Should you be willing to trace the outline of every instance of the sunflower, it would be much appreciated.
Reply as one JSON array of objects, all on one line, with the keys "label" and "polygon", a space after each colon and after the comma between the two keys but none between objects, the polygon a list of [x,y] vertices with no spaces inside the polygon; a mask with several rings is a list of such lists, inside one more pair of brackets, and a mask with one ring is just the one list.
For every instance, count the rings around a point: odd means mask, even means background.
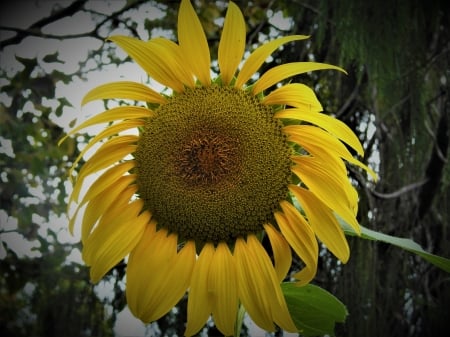
[{"label": "sunflower", "polygon": [[[349,259],[349,247],[337,218],[342,219],[358,233],[359,225],[355,218],[358,196],[348,179],[345,161],[372,172],[349,152],[348,146],[361,155],[363,150],[359,140],[345,124],[325,114],[314,92],[304,84],[289,83],[267,92],[274,85],[294,75],[321,69],[343,69],[328,64],[309,62],[294,62],[276,66],[262,74],[253,84],[250,80],[271,53],[285,43],[309,38],[302,35],[287,36],[273,40],[255,49],[241,65],[246,41],[246,25],[240,9],[231,1],[228,6],[218,50],[219,77],[211,79],[209,46],[200,22],[189,0],[181,0],[178,19],[178,44],[162,37],[146,41],[124,36],[113,36],[108,39],[118,45],[156,81],[172,90],[169,95],[160,93],[143,84],[126,81],[103,84],[87,93],[82,104],[101,99],[125,99],[146,102],[146,106],[123,105],[109,109],[85,121],[68,133],[68,137],[89,126],[106,123],[107,127],[93,137],[73,164],[70,175],[88,150],[99,144],[98,148],[79,170],[69,202],[79,204],[69,223],[71,232],[80,209],[84,210],[81,233],[84,261],[89,266],[92,281],[97,282],[113,267],[128,255],[126,275],[126,294],[129,307],[133,314],[144,322],[152,322],[163,316],[188,292],[186,335],[191,336],[200,330],[211,315],[217,328],[225,335],[233,335],[239,306],[243,306],[255,323],[266,331],[274,331],[276,326],[289,331],[297,331],[286,304],[280,285],[290,270],[293,250],[303,262],[301,270],[289,276],[301,286],[310,282],[316,274],[318,255],[318,238],[343,264]],[[84,178],[93,174],[98,176],[80,199]],[[260,241],[266,235],[271,246],[267,251]],[[136,130],[135,134],[123,134],[129,129]]]}]

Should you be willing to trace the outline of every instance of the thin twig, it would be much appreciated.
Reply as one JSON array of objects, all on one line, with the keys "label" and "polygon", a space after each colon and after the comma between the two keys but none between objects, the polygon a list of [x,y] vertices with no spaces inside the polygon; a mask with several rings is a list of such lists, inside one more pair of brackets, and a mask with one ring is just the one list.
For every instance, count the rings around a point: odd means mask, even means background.
[{"label": "thin twig", "polygon": [[369,191],[375,196],[379,198],[386,199],[391,199],[399,197],[403,194],[404,194],[420,187],[427,183],[428,179],[421,180],[423,181],[413,183],[402,187],[396,191],[389,193],[382,193],[372,190]]}]

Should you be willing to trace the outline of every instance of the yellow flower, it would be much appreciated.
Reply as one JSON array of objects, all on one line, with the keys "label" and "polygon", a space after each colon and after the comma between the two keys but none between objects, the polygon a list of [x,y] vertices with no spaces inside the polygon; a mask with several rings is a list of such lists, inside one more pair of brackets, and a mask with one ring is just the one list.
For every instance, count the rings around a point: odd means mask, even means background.
[{"label": "yellow flower", "polygon": [[[72,130],[66,137],[94,124],[108,123],[106,128],[94,137],[81,152],[72,169],[93,145],[102,144],[80,169],[69,201],[79,205],[69,224],[71,232],[78,212],[85,206],[82,224],[83,259],[91,268],[91,278],[95,283],[128,254],[126,295],[130,311],[144,322],[151,322],[163,316],[189,291],[186,335],[193,335],[201,329],[211,314],[218,329],[226,335],[233,335],[238,308],[241,303],[255,323],[267,331],[274,331],[275,324],[288,331],[296,331],[280,287],[291,266],[291,249],[302,259],[305,268],[292,275],[302,285],[310,282],[316,272],[318,256],[317,236],[335,256],[345,263],[349,257],[349,249],[336,214],[359,233],[359,226],[356,220],[357,195],[349,181],[343,160],[369,170],[350,154],[343,142],[360,154],[364,151],[357,138],[345,124],[320,112],[322,107],[311,88],[299,83],[286,84],[264,95],[265,90],[293,75],[321,69],[341,69],[332,65],[310,62],[296,62],[276,66],[263,74],[250,86],[249,80],[271,53],[285,43],[308,38],[301,35],[281,37],[255,49],[238,70],[245,50],[245,20],[235,3],[229,3],[218,51],[219,78],[211,79],[209,49],[203,28],[189,0],[182,0],[178,20],[178,44],[162,38],[145,41],[123,36],[109,37],[155,80],[173,90],[171,95],[163,95],[143,84],[125,81],[105,84],[93,89],[84,97],[83,104],[99,99],[119,98],[147,102],[149,106],[119,106],[96,115]],[[80,199],[81,190],[86,177],[92,174],[100,175]],[[271,245],[270,256],[261,243],[261,235],[267,235]],[[122,130],[137,129],[136,135],[123,135]]]}]

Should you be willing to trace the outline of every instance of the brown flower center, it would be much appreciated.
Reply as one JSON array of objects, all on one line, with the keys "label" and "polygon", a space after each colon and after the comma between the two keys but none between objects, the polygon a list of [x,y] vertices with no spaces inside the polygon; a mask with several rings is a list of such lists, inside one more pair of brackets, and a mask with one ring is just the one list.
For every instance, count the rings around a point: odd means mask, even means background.
[{"label": "brown flower center", "polygon": [[179,175],[185,180],[188,185],[208,185],[215,184],[219,182],[233,171],[237,170],[239,166],[237,160],[237,146],[232,138],[223,135],[217,134],[207,130],[203,132],[197,132],[190,136],[183,144],[175,159],[175,168]]}]

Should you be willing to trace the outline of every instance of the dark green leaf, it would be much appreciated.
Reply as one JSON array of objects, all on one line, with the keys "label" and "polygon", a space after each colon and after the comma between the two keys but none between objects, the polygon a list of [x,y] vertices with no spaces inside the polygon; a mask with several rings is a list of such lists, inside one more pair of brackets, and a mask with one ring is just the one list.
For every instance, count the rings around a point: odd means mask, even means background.
[{"label": "dark green leaf", "polygon": [[38,63],[36,58],[27,58],[16,55],[16,60],[25,66],[25,72],[29,73],[36,67]]},{"label": "dark green leaf", "polygon": [[55,111],[56,116],[60,117],[62,115],[64,107],[69,106],[69,107],[73,107],[73,105],[64,97],[60,98],[58,98],[59,104]]},{"label": "dark green leaf", "polygon": [[61,81],[65,84],[71,83],[70,82],[72,78],[71,75],[66,74],[57,70],[53,70],[51,74],[51,76],[55,82],[56,83],[57,81]]},{"label": "dark green leaf", "polygon": [[[365,239],[380,241],[397,246],[405,250],[416,254],[420,256],[429,262],[443,270],[450,273],[450,259],[435,255],[430,253],[426,251],[417,243],[410,239],[397,237],[374,231],[364,227],[360,225],[361,229],[361,237]],[[347,225],[341,221],[341,225],[343,226],[344,230],[347,235],[356,235],[354,231]]]},{"label": "dark green leaf", "polygon": [[53,80],[51,76],[50,75],[47,75],[43,76],[31,79],[29,83],[29,88],[33,90],[33,92],[37,95],[36,100],[36,102],[39,102],[39,99],[43,96],[49,98],[53,98],[55,94],[55,85]]},{"label": "dark green leaf", "polygon": [[65,63],[59,59],[58,58],[58,52],[56,52],[52,54],[49,54],[43,57],[43,61],[49,63],[63,63],[61,64]]},{"label": "dark green leaf", "polygon": [[335,324],[344,322],[347,315],[347,310],[344,304],[331,294],[322,288],[310,284],[305,286],[298,287],[293,283],[288,282],[281,285],[288,307],[290,313],[301,335],[307,336],[334,335],[334,330]]}]

